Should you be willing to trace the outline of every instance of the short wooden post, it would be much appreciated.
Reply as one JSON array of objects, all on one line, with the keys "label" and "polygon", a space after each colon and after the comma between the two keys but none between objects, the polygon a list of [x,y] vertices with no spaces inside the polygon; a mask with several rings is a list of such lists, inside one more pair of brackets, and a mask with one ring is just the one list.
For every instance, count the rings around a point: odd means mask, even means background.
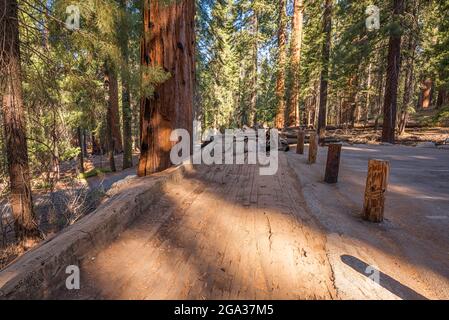
[{"label": "short wooden post", "polygon": [[312,164],[316,163],[317,158],[318,146],[318,137],[316,132],[312,132],[310,135],[309,146],[308,163],[310,164]]},{"label": "short wooden post", "polygon": [[296,153],[299,154],[304,154],[304,150],[305,136],[305,131],[301,129],[299,129],[298,134],[297,148]]},{"label": "short wooden post", "polygon": [[366,183],[363,214],[363,218],[369,221],[378,223],[383,221],[384,214],[385,194],[387,189],[390,166],[388,161],[374,159],[369,161],[368,172]]},{"label": "short wooden post", "polygon": [[325,182],[328,183],[333,184],[338,182],[339,169],[340,165],[340,160],[342,145],[340,144],[330,144],[328,148],[328,153],[326,167],[325,178]]}]

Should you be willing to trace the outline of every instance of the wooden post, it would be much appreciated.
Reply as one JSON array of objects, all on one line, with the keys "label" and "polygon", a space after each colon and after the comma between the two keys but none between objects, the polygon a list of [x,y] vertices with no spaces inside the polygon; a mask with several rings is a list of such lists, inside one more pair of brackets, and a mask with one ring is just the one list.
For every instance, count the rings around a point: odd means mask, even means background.
[{"label": "wooden post", "polygon": [[333,184],[338,182],[339,169],[340,165],[340,158],[342,146],[341,144],[330,144],[328,148],[328,152],[326,168],[325,177],[325,182]]},{"label": "wooden post", "polygon": [[383,220],[384,213],[385,193],[387,189],[390,166],[388,161],[378,160],[370,160],[369,163],[364,202],[363,217],[366,220],[373,222],[382,222]]},{"label": "wooden post", "polygon": [[309,164],[313,164],[316,163],[317,158],[318,146],[318,137],[316,132],[312,132],[310,135],[309,148],[308,162]]},{"label": "wooden post", "polygon": [[305,131],[301,129],[299,129],[298,134],[297,148],[296,153],[299,154],[304,154],[304,149],[305,135]]}]

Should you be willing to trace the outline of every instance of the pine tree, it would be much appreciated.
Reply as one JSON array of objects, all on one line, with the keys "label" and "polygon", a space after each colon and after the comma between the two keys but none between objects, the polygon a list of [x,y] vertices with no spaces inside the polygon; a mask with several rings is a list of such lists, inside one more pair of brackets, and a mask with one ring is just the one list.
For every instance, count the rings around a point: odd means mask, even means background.
[{"label": "pine tree", "polygon": [[12,212],[14,219],[15,233],[17,238],[23,241],[32,238],[36,238],[39,234],[35,219],[32,198],[26,136],[26,127],[22,85],[21,57],[20,53],[19,40],[18,7],[16,0],[6,0],[0,7],[0,90],[2,98],[3,123],[4,127],[6,151],[8,156],[8,167],[10,182],[10,200]]},{"label": "pine tree", "polygon": [[286,46],[286,0],[279,0],[279,4],[278,8],[279,12],[278,25],[278,50],[277,73],[276,88],[277,108],[277,112],[276,116],[275,125],[278,128],[283,128],[285,125],[285,88]]},{"label": "pine tree", "polygon": [[299,111],[300,80],[299,76],[303,30],[303,15],[304,7],[303,0],[294,0],[294,7],[292,27],[292,38],[290,43],[291,47],[291,60],[290,65],[292,77],[292,82],[290,95],[290,99],[288,107],[288,125],[290,126],[299,125],[300,118]]},{"label": "pine tree", "polygon": [[399,19],[404,9],[404,0],[393,0],[393,22],[390,28],[390,35],[388,51],[388,56],[387,75],[385,96],[383,114],[383,123],[382,140],[383,142],[394,143],[395,141],[396,117],[397,109],[397,98],[398,86],[401,58],[401,29],[399,23]]}]

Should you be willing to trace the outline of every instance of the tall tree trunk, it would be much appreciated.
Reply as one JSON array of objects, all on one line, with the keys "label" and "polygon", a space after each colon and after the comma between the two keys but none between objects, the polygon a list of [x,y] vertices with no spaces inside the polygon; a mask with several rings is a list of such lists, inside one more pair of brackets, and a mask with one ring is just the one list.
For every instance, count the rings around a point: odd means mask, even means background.
[{"label": "tall tree trunk", "polygon": [[193,103],[195,78],[194,51],[195,46],[194,23],[195,8],[192,0],[182,0],[174,1],[169,4],[161,4],[157,1],[145,0],[143,16],[143,37],[141,49],[141,62],[143,66],[160,66],[171,73],[171,78],[156,87],[153,98],[142,98],[141,105],[141,153],[138,170],[138,176],[144,176],[171,167],[170,154],[171,147],[170,136],[172,130],[178,128],[187,129],[192,135],[193,127]]},{"label": "tall tree trunk", "polygon": [[114,152],[117,154],[123,152],[123,148],[122,137],[120,127],[119,104],[119,94],[117,74],[116,67],[109,60],[106,65],[106,71],[108,75],[108,83],[109,93],[108,102],[110,110],[110,122],[112,134],[114,145]]},{"label": "tall tree trunk", "polygon": [[320,142],[323,142],[325,137],[326,126],[328,91],[329,64],[330,56],[331,39],[332,23],[332,12],[333,0],[325,0],[325,4],[323,22],[323,29],[325,36],[322,49],[322,58],[321,56],[322,66],[320,80],[320,102],[319,106],[318,127],[318,131]]},{"label": "tall tree trunk", "polygon": [[370,62],[368,67],[368,71],[367,88],[366,101],[364,113],[364,120],[363,118],[364,124],[365,129],[367,127],[368,121],[371,109],[371,94],[372,74],[372,62]]},{"label": "tall tree trunk", "polygon": [[292,28],[291,51],[291,62],[292,84],[289,104],[288,109],[288,125],[292,126],[299,125],[299,101],[300,81],[299,77],[301,53],[302,38],[303,28],[303,13],[304,9],[303,0],[294,0],[294,8]]},{"label": "tall tree trunk", "polygon": [[278,32],[278,61],[277,80],[276,85],[277,107],[277,112],[276,116],[275,123],[276,128],[281,128],[285,127],[285,73],[286,51],[286,0],[279,0],[279,9]]},{"label": "tall tree trunk", "polygon": [[20,61],[19,35],[18,22],[18,10],[17,1],[13,0],[4,0],[0,7],[0,91],[3,95],[2,100],[3,120],[5,136],[5,143],[8,161],[8,168],[10,180],[10,187],[11,195],[10,200],[12,212],[14,219],[15,233],[17,238],[23,241],[38,236],[38,230],[33,209],[31,188],[30,181],[30,174],[26,136],[26,131],[25,112],[23,104],[22,89],[22,79]]},{"label": "tall tree trunk", "polygon": [[257,124],[257,105],[258,83],[258,36],[259,30],[258,32],[259,25],[258,12],[254,9],[252,18],[253,38],[253,55],[252,78],[252,88],[250,102],[249,122],[248,125],[251,126]]},{"label": "tall tree trunk", "polygon": [[[383,115],[384,113],[382,136],[382,142],[395,143],[396,114],[397,112],[397,101],[398,83],[400,70],[401,46],[401,34],[392,30],[390,35],[389,44],[388,55],[387,76]],[[393,0],[394,5],[393,16],[395,23],[399,23],[398,21],[404,10],[404,0]]]},{"label": "tall tree trunk", "polygon": [[107,119],[106,123],[107,139],[106,137],[107,145],[107,149],[111,172],[116,172],[116,168],[114,156],[116,148],[117,140],[114,134],[114,126],[116,125],[114,113],[116,112],[116,101],[118,101],[118,87],[114,72],[110,70],[113,69],[107,61],[104,68],[104,83],[108,98],[107,99]]},{"label": "tall tree trunk", "polygon": [[446,88],[440,88],[438,91],[438,96],[436,106],[437,109],[439,109],[444,106],[448,104],[449,100],[448,92]]},{"label": "tall tree trunk", "polygon": [[80,148],[79,159],[80,162],[79,167],[80,174],[85,172],[84,165],[84,144],[83,129],[80,127],[77,128],[78,142]]},{"label": "tall tree trunk", "polygon": [[[409,116],[409,110],[414,90],[414,70],[416,50],[416,40],[414,34],[410,34],[407,38],[407,49],[408,57],[405,61],[405,78],[403,92],[403,97],[402,108],[398,128],[398,135],[404,135]],[[412,13],[415,20],[417,20],[418,13],[417,10],[417,4],[415,0],[411,5],[413,5]],[[418,20],[414,23],[418,26]]]},{"label": "tall tree trunk", "polygon": [[377,81],[376,105],[374,129],[377,134],[379,127],[379,121],[382,114],[382,100],[384,89],[384,84],[385,80],[384,73],[384,67],[382,64],[383,59],[382,54],[383,53],[379,52],[378,66]]},{"label": "tall tree trunk", "polygon": [[84,157],[87,158],[88,156],[88,133],[86,129],[83,129],[83,149]]},{"label": "tall tree trunk", "polygon": [[123,126],[123,170],[133,166],[132,159],[132,112],[130,102],[129,75],[129,34],[130,28],[127,15],[127,4],[128,0],[120,0],[120,6],[122,11],[122,15],[120,23],[120,29],[119,33],[120,47],[124,66],[121,74],[122,86],[122,104]]}]

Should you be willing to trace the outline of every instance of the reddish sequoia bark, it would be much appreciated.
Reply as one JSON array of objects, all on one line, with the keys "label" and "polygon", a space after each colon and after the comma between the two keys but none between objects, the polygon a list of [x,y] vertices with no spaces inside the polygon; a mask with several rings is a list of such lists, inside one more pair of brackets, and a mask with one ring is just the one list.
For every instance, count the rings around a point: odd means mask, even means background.
[{"label": "reddish sequoia bark", "polygon": [[153,98],[142,98],[141,105],[141,154],[138,169],[138,175],[143,176],[166,169],[172,165],[170,159],[170,151],[173,144],[169,141],[172,129],[183,128],[192,133],[192,118],[195,69],[194,64],[194,1],[188,0],[178,0],[165,5],[157,1],[145,0],[144,5],[143,21],[144,35],[141,45],[141,63],[145,66],[161,66],[165,71],[170,72],[171,76],[168,80],[156,87]]},{"label": "reddish sequoia bark", "polygon": [[32,196],[30,182],[30,175],[26,137],[25,111],[23,106],[20,59],[19,36],[17,8],[17,1],[13,0],[4,0],[0,7],[0,91],[3,95],[2,106],[5,137],[5,145],[7,153],[11,195],[10,202],[15,224],[15,231],[17,239],[24,240],[38,236],[38,229],[35,220],[32,202]]},{"label": "reddish sequoia bark", "polygon": [[[397,115],[397,101],[398,85],[400,68],[401,46],[401,34],[392,31],[389,41],[389,43],[387,73],[387,77],[385,93],[384,108],[384,116],[382,136],[382,142],[395,143],[396,113]],[[394,10],[393,15],[396,22],[403,13],[404,9],[404,0],[394,0]]]}]

